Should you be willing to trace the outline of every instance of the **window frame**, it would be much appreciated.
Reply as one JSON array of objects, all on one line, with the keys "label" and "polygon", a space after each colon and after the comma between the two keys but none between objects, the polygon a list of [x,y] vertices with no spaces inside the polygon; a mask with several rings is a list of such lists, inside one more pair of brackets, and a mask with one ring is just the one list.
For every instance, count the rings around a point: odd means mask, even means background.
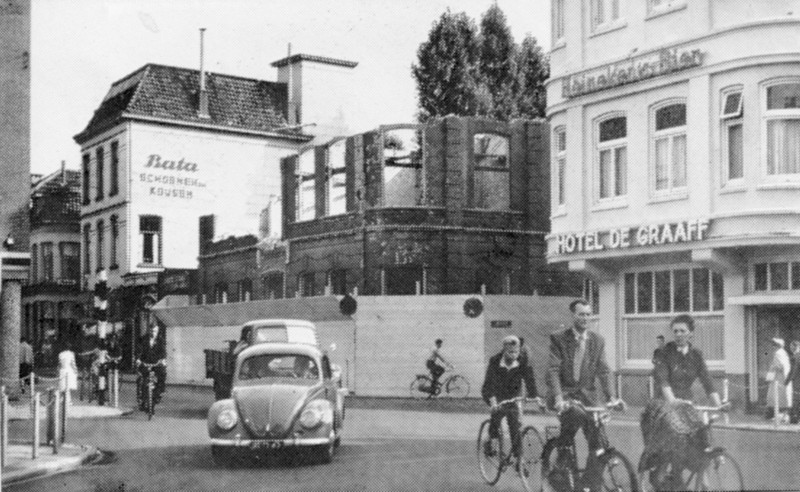
[{"label": "window frame", "polygon": [[96,243],[96,264],[95,268],[97,272],[99,272],[104,269],[105,261],[104,255],[105,239],[105,222],[103,219],[99,219],[96,223],[97,238]]},{"label": "window frame", "polygon": [[[565,213],[566,209],[566,186],[565,182],[566,178],[567,162],[567,137],[565,125],[561,125],[554,128],[553,133],[553,147],[552,151],[553,159],[553,189],[554,193],[553,204],[554,215],[559,215]],[[561,147],[561,142],[563,142],[563,150]]]},{"label": "window frame", "polygon": [[[158,266],[162,265],[163,257],[162,258],[163,242],[163,217],[156,215],[145,214],[139,216],[139,235],[142,239],[141,246],[141,265],[148,266]],[[145,243],[147,235],[152,235],[156,237],[155,242],[152,246],[153,252],[152,262],[146,261],[145,254]],[[142,225],[145,218],[150,219],[158,219],[158,231],[143,230]]]},{"label": "window frame", "polygon": [[[511,209],[511,158],[512,152],[510,135],[504,133],[491,131],[477,131],[472,133],[471,138],[472,176],[471,196],[469,201],[471,208],[478,210],[497,211],[507,211]],[[500,206],[478,206],[476,191],[483,173],[492,173],[505,174],[505,184],[507,187],[507,194],[508,202]],[[475,152],[475,144],[478,137],[484,135],[504,139],[506,152],[505,159],[505,164],[503,167],[479,165],[479,160],[494,154],[480,154]]]},{"label": "window frame", "polygon": [[53,282],[56,280],[55,273],[55,247],[53,241],[46,241],[41,243],[40,242],[41,265],[42,276],[41,278],[43,282]]},{"label": "window frame", "polygon": [[[597,35],[623,27],[626,23],[625,18],[622,14],[624,0],[590,0],[589,5],[589,13],[590,35]],[[598,19],[598,13],[602,6],[603,17],[602,21]],[[616,9],[616,17],[613,16]]]},{"label": "window frame", "polygon": [[[406,208],[420,206],[424,201],[426,190],[424,166],[425,152],[425,134],[423,125],[407,124],[395,124],[393,125],[382,125],[379,129],[379,142],[381,169],[381,197],[382,207],[393,208]],[[386,167],[393,168],[415,169],[415,203],[412,205],[404,204],[406,205],[392,204],[388,203],[387,184],[388,185]],[[418,158],[413,160],[409,164],[394,162],[388,163],[387,149],[386,144],[387,134],[397,131],[410,131],[414,132],[416,138],[420,139],[418,148],[416,150],[418,153]],[[409,151],[409,156],[413,156],[413,151]]]},{"label": "window frame", "polygon": [[552,39],[552,47],[553,49],[561,47],[566,44],[566,17],[565,8],[566,0],[553,0],[552,7],[552,17],[551,21]]},{"label": "window frame", "polygon": [[109,266],[109,270],[115,270],[119,268],[117,261],[118,251],[119,229],[119,222],[118,215],[114,214],[109,217],[110,231],[110,243]]},{"label": "window frame", "polygon": [[39,253],[38,243],[31,243],[31,255],[29,277],[30,281],[34,284],[38,282],[39,268],[39,261],[38,257]]},{"label": "window frame", "polygon": [[[651,106],[650,111],[649,136],[649,148],[650,156],[649,160],[651,196],[655,198],[664,198],[668,199],[683,198],[688,196],[688,176],[689,170],[688,153],[688,133],[689,107],[685,98],[670,98],[659,102]],[[657,112],[676,105],[684,105],[685,121],[683,125],[656,130],[657,118]],[[663,189],[658,189],[658,175],[656,143],[667,138],[667,153],[668,157],[667,170],[667,187]],[[683,160],[684,168],[684,184],[680,186],[673,185],[675,173],[674,152],[675,140],[681,136],[685,139]]]},{"label": "window frame", "polygon": [[[594,120],[594,141],[593,172],[594,176],[593,183],[594,209],[613,208],[627,206],[629,165],[628,164],[628,142],[627,113],[623,111],[617,111],[604,114]],[[601,154],[605,151],[610,151],[613,158],[614,171],[613,175],[614,179],[613,187],[616,193],[618,186],[617,176],[619,172],[617,156],[619,149],[625,149],[624,193],[607,197],[602,197]],[[625,137],[600,142],[600,128],[603,123],[620,117],[625,119]]]},{"label": "window frame", "polygon": [[687,8],[688,4],[688,0],[668,0],[662,5],[654,5],[653,0],[647,0],[647,19],[660,16]]},{"label": "window frame", "polygon": [[786,109],[780,109],[768,110],[768,92],[771,87],[787,84],[800,84],[800,77],[781,77],[763,81],[760,85],[760,93],[762,114],[761,121],[762,163],[761,167],[762,177],[762,181],[769,183],[790,183],[795,186],[800,185],[800,169],[794,173],[770,174],[769,171],[769,123],[773,121],[786,121],[791,120],[800,122],[800,108]]},{"label": "window frame", "polygon": [[109,197],[116,196],[119,192],[119,140],[113,140],[110,145],[109,182]]},{"label": "window frame", "polygon": [[[800,261],[795,257],[787,255],[775,256],[752,259],[748,267],[748,290],[750,292],[762,295],[779,294],[792,294],[800,292]],[[773,264],[781,264],[788,263],[787,289],[774,289],[772,280]],[[757,288],[756,275],[756,267],[760,265],[766,265],[765,289],[761,289]],[[795,281],[796,277],[799,280]]]},{"label": "window frame", "polygon": [[[315,147],[309,147],[298,152],[295,172],[296,188],[296,193],[295,222],[303,222],[317,219],[316,206],[316,152]],[[310,216],[303,216],[303,208],[305,204],[303,197],[307,195],[311,197],[311,211]],[[304,163],[303,156],[310,155],[311,168],[310,172],[304,169]],[[310,194],[305,187],[306,192],[304,195],[304,183],[311,181]]]},{"label": "window frame", "polygon": [[[334,141],[329,144],[326,149],[326,179],[325,216],[335,216],[342,215],[347,213],[347,205],[346,192],[347,184],[346,161],[346,139],[342,138]],[[342,204],[341,211],[332,212],[333,199],[334,176],[343,176],[343,191],[340,196]],[[334,167],[332,158],[334,146],[342,145],[342,158],[341,167]]]},{"label": "window frame", "polygon": [[87,275],[91,274],[91,223],[86,222],[83,227],[83,274]]},{"label": "window frame", "polygon": [[91,193],[90,189],[91,183],[91,152],[87,151],[82,154],[82,197],[81,201],[84,206],[91,204]]},{"label": "window frame", "polygon": [[98,202],[103,200],[105,195],[105,185],[104,180],[105,164],[105,152],[102,145],[98,145],[95,150],[96,168],[95,167],[96,183],[96,192],[95,201]]}]

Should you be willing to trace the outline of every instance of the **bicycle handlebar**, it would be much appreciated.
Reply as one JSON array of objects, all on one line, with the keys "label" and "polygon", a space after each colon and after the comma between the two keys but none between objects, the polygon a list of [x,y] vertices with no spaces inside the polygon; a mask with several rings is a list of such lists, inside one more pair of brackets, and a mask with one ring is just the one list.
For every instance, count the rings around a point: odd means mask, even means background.
[{"label": "bicycle handlebar", "polygon": [[725,412],[730,411],[732,407],[732,403],[729,401],[725,401],[727,402],[723,402],[718,406],[709,406],[693,405],[695,409],[701,412]]},{"label": "bicycle handlebar", "polygon": [[584,404],[580,400],[564,400],[569,406],[573,406],[581,409],[589,413],[599,413],[606,412],[610,410],[623,411],[627,408],[627,404],[621,399],[611,402],[609,402],[602,406],[588,406]]},{"label": "bicycle handlebar", "polygon": [[540,408],[544,408],[544,405],[540,398],[531,398],[520,396],[518,396],[513,398],[501,401],[497,403],[497,407],[507,406],[513,404],[520,402],[524,403],[527,402],[536,402]]}]

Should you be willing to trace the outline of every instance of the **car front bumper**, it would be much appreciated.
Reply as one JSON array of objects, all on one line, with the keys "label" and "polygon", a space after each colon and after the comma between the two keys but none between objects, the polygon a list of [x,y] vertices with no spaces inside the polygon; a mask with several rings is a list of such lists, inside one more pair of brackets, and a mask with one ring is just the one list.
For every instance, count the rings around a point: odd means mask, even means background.
[{"label": "car front bumper", "polygon": [[279,449],[312,446],[329,445],[334,439],[331,437],[291,437],[293,438],[279,439],[231,439],[211,438],[211,446],[217,446],[250,449]]}]

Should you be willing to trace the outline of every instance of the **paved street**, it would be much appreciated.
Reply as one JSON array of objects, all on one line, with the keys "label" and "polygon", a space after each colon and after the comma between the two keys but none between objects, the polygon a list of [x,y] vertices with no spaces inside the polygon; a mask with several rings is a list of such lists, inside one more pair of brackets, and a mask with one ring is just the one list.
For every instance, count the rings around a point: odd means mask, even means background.
[{"label": "paved street", "polygon": [[[473,436],[483,416],[479,414],[367,408],[351,408],[348,412],[343,443],[332,465],[316,465],[300,458],[276,460],[228,469],[217,467],[212,463],[206,439],[205,410],[211,400],[210,392],[184,388],[172,388],[152,422],[139,413],[119,419],[78,420],[70,422],[69,442],[93,444],[108,453],[101,462],[72,472],[9,487],[11,491],[61,491],[240,490],[522,490],[515,476],[508,472],[494,489],[483,484],[475,466]],[[748,488],[754,490],[792,490],[800,480],[796,464],[800,449],[796,434],[719,430],[715,435],[719,444],[729,446],[743,467]],[[620,420],[611,427],[610,440],[635,460],[642,448],[638,426],[633,422]],[[525,420],[542,426],[555,421],[552,417],[528,416]],[[15,434],[22,431],[21,426],[14,426]]]}]

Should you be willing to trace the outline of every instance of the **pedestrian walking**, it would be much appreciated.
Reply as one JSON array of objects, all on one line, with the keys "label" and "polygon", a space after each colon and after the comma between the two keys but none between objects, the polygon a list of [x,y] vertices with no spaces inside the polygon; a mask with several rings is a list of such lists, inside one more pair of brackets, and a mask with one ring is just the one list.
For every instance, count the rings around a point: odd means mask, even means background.
[{"label": "pedestrian walking", "polygon": [[64,350],[61,351],[58,356],[59,362],[59,389],[65,392],[65,396],[67,405],[71,405],[71,392],[77,389],[77,367],[75,358],[75,354],[72,349],[71,343],[68,343]]},{"label": "pedestrian walking", "polygon": [[[778,337],[771,339],[775,349],[773,356],[766,378],[769,384],[767,395],[767,410],[765,416],[766,419],[771,419],[775,417],[775,412],[786,412],[791,405],[792,395],[792,388],[791,383],[787,381],[791,368],[791,362],[788,354],[784,348],[785,344],[784,340]],[[776,409],[776,389],[778,392]]]}]

